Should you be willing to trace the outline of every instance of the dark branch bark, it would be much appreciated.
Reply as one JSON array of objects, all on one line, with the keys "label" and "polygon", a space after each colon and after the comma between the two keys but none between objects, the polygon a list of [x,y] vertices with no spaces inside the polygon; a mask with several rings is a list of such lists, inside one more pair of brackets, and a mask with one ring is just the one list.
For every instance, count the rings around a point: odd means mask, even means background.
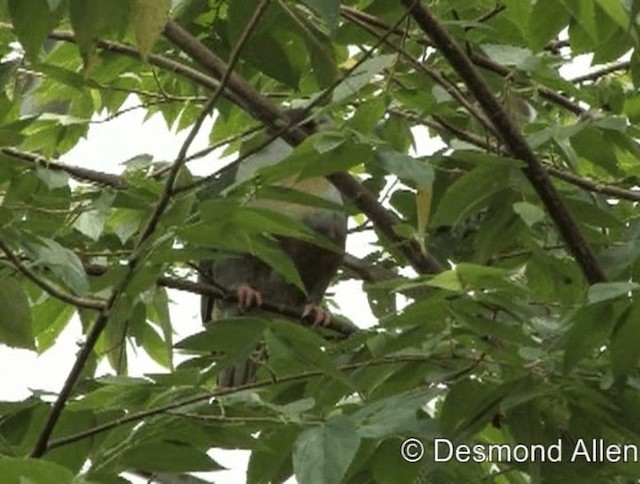
[{"label": "dark branch bark", "polygon": [[[164,276],[157,279],[157,284],[164,287],[197,294],[210,296],[232,302],[237,302],[237,296],[234,291],[226,291],[214,285],[201,282],[196,282],[170,277]],[[303,312],[303,307],[297,307],[272,304],[268,301],[263,301],[261,309],[287,317],[293,320],[299,320],[305,325],[311,327],[313,324],[312,317],[304,320],[300,319]],[[348,336],[359,331],[358,328],[350,324],[337,320],[333,320],[325,327],[345,336]],[[107,268],[99,265],[87,264],[84,268],[88,275],[99,276],[106,272]]]},{"label": "dark branch bark", "polygon": [[412,0],[402,0],[422,30],[427,34],[438,49],[458,73],[498,131],[503,142],[513,156],[526,162],[525,174],[536,190],[575,258],[587,280],[592,284],[606,280],[604,272],[591,249],[582,235],[578,225],[555,189],[546,171],[533,152],[515,123],[509,116],[465,53],[425,6]]},{"label": "dark branch bark", "polygon": [[[37,439],[31,454],[35,458],[41,457],[47,451],[49,440],[64,408],[71,395],[81,373],[98,339],[104,330],[139,266],[139,262],[143,259],[146,243],[152,236],[173,195],[174,186],[180,170],[184,165],[189,148],[206,117],[224,91],[226,83],[233,71],[234,59],[232,54],[232,61],[221,77],[222,79],[191,129],[182,147],[167,176],[162,194],[136,242],[134,249],[128,259],[127,272],[121,281],[114,287],[113,292],[99,314],[95,322],[89,331],[85,342],[78,354],[58,396],[54,403]],[[240,51],[268,4],[268,0],[263,0],[261,4],[247,26],[234,50],[236,61]]]},{"label": "dark branch bark", "polygon": [[111,187],[120,190],[128,188],[128,183],[119,176],[80,167],[68,165],[48,160],[37,154],[21,151],[14,148],[1,148],[0,152],[10,157],[29,164],[33,166],[40,166],[52,170],[65,172],[78,181],[85,182],[89,182]]}]

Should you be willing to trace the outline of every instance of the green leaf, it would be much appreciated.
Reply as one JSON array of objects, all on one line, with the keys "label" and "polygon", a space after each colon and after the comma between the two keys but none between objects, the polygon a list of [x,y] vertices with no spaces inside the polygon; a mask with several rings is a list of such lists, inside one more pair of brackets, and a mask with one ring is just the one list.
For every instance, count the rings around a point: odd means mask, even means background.
[{"label": "green leaf", "polygon": [[[81,440],[59,447],[48,450],[46,460],[59,464],[70,470],[75,474],[79,473],[86,461],[91,450],[91,444],[96,437],[90,437],[86,440]],[[94,412],[88,411],[79,411],[73,410],[67,407],[58,421],[52,437],[54,439],[78,433],[95,426],[97,422]]]},{"label": "green leaf", "polygon": [[293,466],[296,477],[300,484],[312,484],[324,482],[336,483],[340,482],[360,446],[360,439],[353,421],[345,416],[339,415],[330,419],[323,425],[306,430],[299,436],[294,445],[293,458]]},{"label": "green leaf", "polygon": [[384,168],[388,173],[397,175],[401,180],[409,180],[416,184],[429,184],[433,182],[435,175],[432,167],[427,160],[416,159],[408,155],[389,149],[382,148],[375,151],[375,158]]},{"label": "green leaf", "polygon": [[544,221],[545,217],[545,212],[539,206],[526,202],[517,202],[513,204],[513,208],[514,212],[518,214],[526,224],[530,227],[540,222]]},{"label": "green leaf", "polygon": [[630,373],[635,369],[640,358],[640,347],[637,345],[640,340],[640,304],[637,298],[632,305],[621,317],[616,326],[611,337],[611,362],[614,375],[618,377],[623,377]]},{"label": "green leaf", "polygon": [[138,230],[143,220],[144,215],[141,211],[125,208],[115,208],[109,212],[109,215],[106,224],[117,236],[123,246]]},{"label": "green leaf", "polygon": [[146,60],[154,45],[159,38],[165,26],[169,19],[169,15],[171,8],[171,0],[133,0],[131,11],[131,20],[134,30],[138,47],[142,58]]},{"label": "green leaf", "polygon": [[637,283],[629,282],[609,282],[607,283],[597,283],[589,287],[587,298],[588,304],[596,304],[600,302],[607,301],[624,297],[629,297],[631,291],[635,291],[640,287]]},{"label": "green leaf", "polygon": [[69,15],[74,34],[83,59],[86,72],[92,72],[98,62],[98,57],[95,46],[95,41],[107,30],[112,30],[122,35],[126,28],[129,12],[129,0],[70,0],[69,7]]},{"label": "green leaf", "polygon": [[89,290],[89,285],[85,271],[82,262],[76,254],[70,250],[64,247],[54,240],[40,237],[37,243],[29,242],[25,243],[25,247],[31,254],[37,265],[43,265],[48,268],[54,273],[77,294],[82,295],[86,294]]},{"label": "green leaf", "polygon": [[[221,369],[226,368],[247,357],[254,352],[256,347],[262,338],[262,334],[266,326],[266,322],[262,319],[246,317],[229,317],[219,320],[207,325],[206,330],[186,338],[176,343],[176,348],[180,349],[215,354],[217,366]],[[230,304],[230,313],[236,308]]]},{"label": "green leaf", "polygon": [[533,9],[529,19],[527,34],[529,43],[535,51],[539,51],[545,47],[549,41],[556,37],[559,32],[568,25],[570,14],[561,2],[557,0],[537,0],[533,6]]},{"label": "green leaf", "polygon": [[11,484],[54,482],[58,484],[72,484],[74,481],[74,476],[68,469],[55,463],[40,459],[0,457],[0,473],[4,483]]},{"label": "green leaf", "polygon": [[325,340],[300,324],[282,320],[275,320],[270,323],[269,328],[265,333],[265,341],[269,350],[269,364],[277,374],[282,375],[303,370],[321,370],[352,387],[351,382],[338,371],[334,362],[322,348],[327,345]]},{"label": "green leaf", "polygon": [[8,0],[8,5],[14,28],[17,36],[26,53],[30,58],[35,59],[39,53],[46,38],[53,27],[53,23],[48,5],[46,0]]},{"label": "green leaf", "polygon": [[92,210],[81,213],[80,215],[76,220],[74,224],[74,228],[96,242],[100,237],[104,228],[107,214],[106,212],[97,210]]},{"label": "green leaf", "polygon": [[247,483],[284,482],[291,474],[291,460],[290,455],[294,442],[298,435],[299,430],[297,426],[279,426],[272,429],[262,429],[260,441],[265,445],[266,449],[257,449],[251,453],[247,473]]},{"label": "green leaf", "polygon": [[337,29],[340,17],[340,0],[303,0],[304,3],[321,14],[330,31],[333,32]]},{"label": "green leaf", "polygon": [[[345,142],[337,142],[336,132],[322,131],[309,137],[294,150],[286,159],[274,166],[265,167],[258,170],[258,174],[264,183],[274,183],[282,180],[293,179],[297,181],[316,177],[325,176],[334,172],[348,170],[371,159],[372,150],[369,144],[355,142],[344,134],[339,135]],[[318,148],[318,143],[324,138],[330,140],[329,146],[335,147],[331,150],[327,149],[328,144],[320,144],[321,152]]]},{"label": "green leaf", "polygon": [[455,384],[448,393],[442,407],[440,419],[442,431],[445,436],[463,439],[467,436],[472,435],[483,427],[497,410],[499,403],[507,392],[506,388],[487,383],[469,379],[465,379]]},{"label": "green leaf", "polygon": [[66,327],[75,312],[75,308],[64,302],[54,298],[47,298],[46,300],[35,305],[32,309],[33,327],[35,334],[37,343],[38,353],[42,354],[56,342],[58,336]]},{"label": "green leaf", "polygon": [[142,340],[142,346],[149,356],[156,362],[163,367],[168,369],[172,368],[172,362],[171,358],[172,354],[171,347],[169,342],[165,342],[151,325],[145,324],[143,329]]},{"label": "green leaf", "polygon": [[305,292],[304,286],[296,268],[291,259],[286,254],[278,243],[266,235],[255,233],[246,233],[233,224],[222,225],[206,224],[197,224],[185,228],[180,231],[181,236],[204,247],[220,249],[237,253],[245,253],[250,254],[258,258],[278,272],[289,282],[295,285]]},{"label": "green leaf", "polygon": [[571,144],[579,156],[598,166],[602,167],[610,173],[616,175],[619,173],[616,161],[616,156],[613,145],[608,142],[602,130],[596,128],[592,126],[587,126],[571,137]]},{"label": "green leaf", "polygon": [[468,216],[476,212],[486,205],[491,196],[509,187],[513,168],[506,166],[479,166],[461,177],[450,186],[440,201],[431,222],[432,226],[449,225],[455,225]]},{"label": "green leaf", "polygon": [[584,307],[574,313],[571,318],[572,325],[566,334],[566,338],[564,360],[564,370],[567,374],[582,359],[586,357],[591,351],[605,343],[613,328],[614,322],[618,319],[619,311],[614,305],[608,304],[599,304]]},{"label": "green leaf", "polygon": [[[233,230],[240,230],[252,233],[269,233],[282,236],[304,239],[310,241],[314,240],[315,233],[290,213],[285,213],[284,209],[294,213],[295,208],[287,204],[279,204],[275,201],[272,208],[270,202],[261,203],[261,208],[245,207],[239,206],[235,200],[215,199],[203,201],[198,208],[205,225],[214,225],[230,224],[234,226]],[[306,210],[306,206],[301,206],[298,210],[302,211]]]},{"label": "green leaf", "polygon": [[369,403],[351,415],[361,437],[368,439],[377,439],[404,433],[419,434],[418,430],[426,419],[426,415],[422,409],[442,391],[436,388],[412,391],[398,394]]},{"label": "green leaf", "polygon": [[154,472],[166,472],[170,473],[214,471],[224,469],[203,451],[195,447],[183,444],[165,441],[145,443],[129,449],[123,453],[120,462],[124,469],[143,469]]},{"label": "green leaf", "polygon": [[532,57],[533,53],[528,49],[507,45],[483,44],[481,47],[487,56],[497,63],[509,66],[519,66],[525,63]]},{"label": "green leaf", "polygon": [[397,56],[393,55],[379,55],[371,58],[365,61],[352,72],[337,86],[333,92],[332,102],[337,104],[356,94],[371,81],[374,77],[385,69],[391,66],[396,60]]},{"label": "green leaf", "polygon": [[498,339],[515,343],[521,346],[527,346],[536,347],[535,342],[525,334],[520,325],[512,325],[497,321],[493,321],[478,314],[480,311],[480,307],[472,304],[458,303],[460,304],[452,304],[451,312],[454,316],[456,320],[473,331],[480,337],[485,338],[488,336],[492,336]]},{"label": "green leaf", "polygon": [[621,1],[601,0],[596,0],[599,7],[620,27],[625,30],[628,28],[630,19],[629,14],[625,10],[623,6]]},{"label": "green leaf", "polygon": [[12,278],[6,278],[0,279],[0,306],[2,309],[0,312],[0,342],[10,347],[30,349],[34,350],[35,347],[29,301],[21,285]]},{"label": "green leaf", "polygon": [[51,170],[37,165],[36,169],[36,173],[41,180],[46,184],[49,189],[53,189],[68,186],[69,180],[69,175],[62,171]]},{"label": "green leaf", "polygon": [[[272,3],[263,14],[256,25],[241,52],[241,56],[253,67],[288,86],[297,89],[303,69],[307,67],[308,57],[304,45],[298,35],[298,29],[296,25],[292,24],[282,8],[276,3]],[[246,0],[242,2],[233,2],[229,3],[227,30],[231,46],[236,45],[259,4],[258,0]]]}]

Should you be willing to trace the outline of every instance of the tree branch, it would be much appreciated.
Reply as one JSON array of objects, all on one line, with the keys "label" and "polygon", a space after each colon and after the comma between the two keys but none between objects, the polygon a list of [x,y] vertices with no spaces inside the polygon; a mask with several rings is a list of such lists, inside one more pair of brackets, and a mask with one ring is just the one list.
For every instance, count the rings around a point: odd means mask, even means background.
[{"label": "tree branch", "polygon": [[365,22],[359,19],[358,16],[351,14],[350,11],[344,11],[343,16],[356,25],[370,34],[377,39],[381,39],[385,44],[391,48],[418,70],[425,74],[449,93],[468,113],[479,121],[487,130],[495,135],[495,128],[482,111],[477,108],[454,83],[450,81],[440,72],[428,66],[414,58],[411,54],[404,49],[378,34],[375,29],[371,27]]},{"label": "tree branch", "polygon": [[[584,116],[588,112],[565,96],[550,89],[544,86],[533,85],[540,96],[557,105],[579,116]],[[359,25],[366,24],[372,27],[382,29],[388,29],[389,25],[384,21],[372,15],[362,12],[350,7],[343,6],[341,9],[341,15],[350,20],[357,19]],[[512,71],[508,68],[492,61],[486,57],[473,52],[469,53],[471,62],[477,65],[498,74],[503,77],[507,77],[512,75]],[[415,41],[426,47],[433,47],[433,44],[427,39],[419,37]],[[404,36],[405,32],[400,29],[395,29],[393,34]],[[569,82],[580,82],[579,78],[578,81],[572,80]]]},{"label": "tree branch", "polygon": [[622,70],[629,70],[631,66],[631,61],[625,61],[613,64],[583,75],[577,76],[568,81],[576,84],[581,83],[588,81],[594,81],[611,73]]},{"label": "tree branch", "polygon": [[[233,394],[249,390],[253,390],[325,375],[327,371],[315,370],[292,375],[288,375],[275,380],[269,379],[233,387],[218,387],[212,391],[184,398],[177,401],[150,409],[130,414],[77,433],[51,441],[50,445],[51,449],[76,442],[123,425],[165,413],[214,398]],[[407,356],[399,355],[390,357],[384,357],[377,359],[342,365],[337,367],[337,371],[348,371],[373,366],[392,364],[433,362],[434,358],[430,356]],[[451,381],[474,370],[480,363],[481,359],[475,359],[470,364],[447,377],[446,381]]]},{"label": "tree branch", "polygon": [[[224,91],[226,82],[232,74],[234,62],[232,56],[232,61],[227,71],[222,76],[221,81],[190,131],[168,175],[163,192],[153,212],[150,216],[142,231],[128,260],[127,272],[121,281],[114,288],[111,296],[88,333],[85,343],[78,354],[74,363],[39,435],[31,454],[35,458],[40,457],[48,450],[48,442],[52,433],[80,375],[99,337],[102,333],[126,288],[133,277],[141,259],[147,241],[153,234],[162,215],[169,204],[178,174],[185,161],[188,149],[195,137],[206,117]],[[269,0],[263,0],[249,22],[234,51],[236,61],[242,47],[248,38],[260,17],[265,10]]]},{"label": "tree branch", "polygon": [[[205,295],[231,302],[238,302],[237,296],[234,291],[227,291],[213,284],[192,281],[165,276],[163,276],[157,279],[157,284],[160,286],[201,295]],[[299,307],[277,304],[272,304],[268,300],[264,300],[260,308],[261,309],[299,321],[306,326],[313,327],[312,317],[301,319],[303,312],[303,308]],[[334,319],[329,324],[323,327],[346,336],[352,335],[360,330],[351,324]],[[91,264],[85,264],[85,270],[87,274],[94,276],[99,276],[107,272],[107,268],[103,266]]]},{"label": "tree branch", "polygon": [[23,151],[9,147],[7,148],[0,148],[0,152],[10,157],[30,164],[35,167],[38,166],[52,170],[65,172],[78,181],[89,182],[111,187],[120,190],[128,188],[128,183],[119,176],[80,167],[67,165],[59,162],[51,161],[37,154]]},{"label": "tree branch", "polygon": [[14,268],[51,296],[79,308],[83,308],[97,310],[101,310],[105,308],[106,302],[102,300],[90,298],[81,298],[65,291],[56,285],[42,277],[26,265],[23,262],[11,249],[4,241],[0,239],[0,248],[11,262]]},{"label": "tree branch", "polygon": [[[349,173],[339,172],[327,177],[346,198],[350,200],[369,217],[379,230],[391,241],[397,244],[399,249],[415,269],[421,273],[433,273],[442,271],[442,265],[432,256],[423,254],[415,241],[409,241],[396,234],[393,227],[401,221],[397,216],[380,205],[371,192],[362,186]],[[278,121],[287,121],[285,115],[272,105],[246,81],[236,74],[231,74],[229,81],[229,89],[235,97],[244,101],[239,105],[274,131],[278,129]],[[169,21],[163,34],[173,43],[189,55],[204,68],[218,77],[222,76],[225,70],[225,64],[222,60],[175,22]],[[292,129],[281,136],[290,144],[297,145],[305,139],[306,133],[300,129]]]},{"label": "tree branch", "polygon": [[513,156],[526,162],[527,166],[523,171],[536,190],[588,281],[592,284],[606,280],[604,272],[591,249],[582,235],[578,225],[555,189],[546,171],[528,145],[526,140],[515,123],[509,116],[465,53],[425,6],[412,0],[400,0],[410,12],[420,27],[430,38],[434,44],[458,73],[498,131],[503,142]]}]

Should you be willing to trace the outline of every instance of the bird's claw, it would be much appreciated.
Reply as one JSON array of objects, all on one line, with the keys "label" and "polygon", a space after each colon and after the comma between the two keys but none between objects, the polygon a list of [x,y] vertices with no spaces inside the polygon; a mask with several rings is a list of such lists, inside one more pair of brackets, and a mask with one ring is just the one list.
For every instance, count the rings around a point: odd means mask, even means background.
[{"label": "bird's claw", "polygon": [[313,313],[314,315],[312,326],[316,327],[320,325],[322,326],[326,326],[330,323],[331,319],[331,313],[327,310],[319,306],[316,306],[311,304],[307,304],[304,308],[302,316],[302,319],[305,319]]},{"label": "bird's claw", "polygon": [[238,286],[236,292],[238,303],[238,308],[242,310],[248,309],[253,305],[258,306],[258,307],[262,305],[262,296],[260,292],[254,289],[249,285],[245,283]]}]

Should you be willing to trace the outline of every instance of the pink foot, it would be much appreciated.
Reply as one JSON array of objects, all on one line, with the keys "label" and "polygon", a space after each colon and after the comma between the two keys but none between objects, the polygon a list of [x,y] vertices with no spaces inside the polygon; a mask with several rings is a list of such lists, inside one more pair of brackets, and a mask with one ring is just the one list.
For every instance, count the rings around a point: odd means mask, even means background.
[{"label": "pink foot", "polygon": [[319,306],[316,306],[311,304],[307,304],[304,308],[302,316],[302,319],[305,319],[314,312],[313,327],[317,327],[318,325],[325,326],[329,324],[331,320],[331,313],[327,310]]},{"label": "pink foot", "polygon": [[258,307],[262,305],[262,296],[260,292],[255,290],[248,284],[245,283],[238,286],[236,290],[236,293],[238,301],[238,305],[239,309],[243,310],[247,309],[253,305],[258,306]]}]

